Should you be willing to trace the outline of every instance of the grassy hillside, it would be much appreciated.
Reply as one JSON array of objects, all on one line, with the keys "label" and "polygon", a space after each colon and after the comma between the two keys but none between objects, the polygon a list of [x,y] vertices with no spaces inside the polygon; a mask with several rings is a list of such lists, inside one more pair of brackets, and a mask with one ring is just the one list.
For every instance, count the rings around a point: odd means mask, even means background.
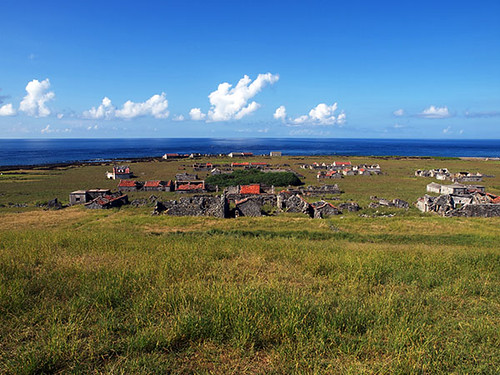
[{"label": "grassy hillside", "polygon": [[[0,373],[17,374],[68,373],[238,373],[288,374],[293,373],[382,373],[386,374],[431,373],[476,373],[495,374],[500,372],[500,218],[444,218],[415,211],[396,211],[396,217],[361,217],[353,213],[325,220],[312,220],[296,214],[273,217],[226,219],[187,217],[150,216],[150,208],[92,211],[77,206],[58,211],[45,211],[32,206],[25,209],[3,207],[0,212]],[[412,169],[440,166],[461,170],[475,166],[482,172],[498,175],[498,163],[425,160],[421,161],[391,160],[379,161],[386,175],[369,177],[357,176],[337,181],[345,193],[342,199],[354,198],[364,205],[371,195],[414,200],[431,179],[411,178]],[[64,195],[71,190],[116,184],[102,179],[106,165],[51,171],[33,171],[0,181],[0,202],[33,202]],[[143,179],[154,178],[164,167],[166,177],[176,172],[180,165],[168,163],[138,163],[132,167]],[[498,178],[486,180],[490,191],[500,193]],[[306,181],[313,181],[313,175],[307,171]]]}]

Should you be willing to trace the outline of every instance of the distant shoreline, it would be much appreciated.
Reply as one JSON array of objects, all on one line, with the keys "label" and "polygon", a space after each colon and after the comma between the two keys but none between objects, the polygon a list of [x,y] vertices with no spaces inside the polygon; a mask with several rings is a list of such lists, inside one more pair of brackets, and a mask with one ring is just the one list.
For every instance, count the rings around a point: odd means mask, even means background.
[{"label": "distant shoreline", "polygon": [[[21,170],[51,170],[68,167],[83,166],[90,166],[103,165],[101,166],[115,165],[121,163],[157,162],[169,162],[160,156],[153,156],[151,157],[121,158],[102,160],[85,160],[68,162],[54,163],[27,164],[13,165],[0,165],[0,172],[4,171]],[[455,159],[466,160],[495,161],[500,161],[500,157],[450,157],[428,156],[405,156],[394,155],[390,156],[384,155],[310,155],[285,155],[282,157],[287,157],[298,158],[303,157],[312,158],[310,157],[323,158],[327,157],[348,159],[349,158],[372,158],[386,160],[392,159],[395,160],[429,160],[434,159],[446,161]],[[184,160],[193,162],[203,158],[219,158],[222,156],[216,155],[204,155],[204,156],[193,158],[189,158],[171,159],[174,160]],[[267,155],[254,155],[255,158],[263,157]],[[272,158],[278,160],[279,157]]]}]

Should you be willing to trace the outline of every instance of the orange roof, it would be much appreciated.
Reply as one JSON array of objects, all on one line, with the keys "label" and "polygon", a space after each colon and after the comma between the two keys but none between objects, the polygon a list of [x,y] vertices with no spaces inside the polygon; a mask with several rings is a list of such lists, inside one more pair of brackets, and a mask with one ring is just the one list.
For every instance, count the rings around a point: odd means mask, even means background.
[{"label": "orange roof", "polygon": [[144,185],[144,187],[157,187],[161,185],[163,181],[157,180],[154,180],[150,181],[146,181]]},{"label": "orange roof", "polygon": [[166,185],[168,187],[172,186],[173,182],[172,180],[169,180]]},{"label": "orange roof", "polygon": [[232,163],[232,166],[247,166],[251,164],[248,162],[242,162],[240,163]]},{"label": "orange roof", "polygon": [[199,183],[201,184],[183,184],[178,186],[176,190],[196,190],[200,189],[202,190],[204,189],[203,184],[204,183]]},{"label": "orange roof", "polygon": [[136,187],[137,183],[137,181],[131,180],[120,180],[118,187]]},{"label": "orange roof", "polygon": [[242,185],[240,188],[240,194],[260,194],[260,186],[259,184],[255,184],[253,185]]},{"label": "orange roof", "polygon": [[496,198],[491,201],[493,204],[500,204],[500,196]]}]

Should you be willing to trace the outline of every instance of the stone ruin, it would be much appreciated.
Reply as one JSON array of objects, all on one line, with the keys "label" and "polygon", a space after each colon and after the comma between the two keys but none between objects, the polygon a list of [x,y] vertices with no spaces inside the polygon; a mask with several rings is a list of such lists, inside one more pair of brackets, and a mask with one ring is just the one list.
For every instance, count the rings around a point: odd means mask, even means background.
[{"label": "stone ruin", "polygon": [[184,197],[177,200],[172,200],[163,202],[157,201],[152,215],[164,214],[174,216],[211,216],[221,218],[225,218],[229,217],[229,205],[225,195],[219,196],[202,196]]},{"label": "stone ruin", "polygon": [[258,217],[262,216],[262,209],[263,205],[260,197],[248,197],[244,199],[236,202],[235,203],[236,207],[234,213],[235,217],[244,216],[254,217]]},{"label": "stone ruin", "polygon": [[299,195],[297,194],[293,194],[284,190],[277,195],[277,205],[279,210],[286,212],[296,213],[300,213],[305,214],[311,217],[313,216],[313,210],[312,206]]},{"label": "stone ruin", "polygon": [[472,194],[462,195],[443,194],[437,197],[426,195],[418,199],[415,206],[422,212],[434,212],[447,217],[459,216],[468,217],[489,217],[500,216],[500,204],[496,203],[498,198],[494,198],[489,194],[476,192]]},{"label": "stone ruin", "polygon": [[372,196],[371,199],[375,201],[369,204],[369,208],[390,207],[405,209],[409,209],[409,203],[403,200],[399,199],[394,199],[391,201],[388,200],[383,198],[379,198],[375,196]]},{"label": "stone ruin", "polygon": [[341,213],[341,211],[330,203],[324,201],[320,201],[312,204],[311,205],[313,208],[313,218],[317,219],[321,219],[325,217],[342,214]]},{"label": "stone ruin", "polygon": [[339,205],[338,208],[343,211],[345,210],[351,212],[356,212],[362,209],[361,208],[356,202],[347,202]]}]

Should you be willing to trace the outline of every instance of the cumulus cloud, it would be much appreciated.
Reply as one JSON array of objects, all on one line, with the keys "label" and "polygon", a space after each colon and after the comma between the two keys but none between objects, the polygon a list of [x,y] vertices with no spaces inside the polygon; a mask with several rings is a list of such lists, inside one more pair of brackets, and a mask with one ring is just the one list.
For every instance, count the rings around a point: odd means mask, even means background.
[{"label": "cumulus cloud", "polygon": [[275,119],[285,121],[286,119],[286,110],[285,106],[281,105],[282,106],[278,107],[273,115],[273,116]]},{"label": "cumulus cloud", "polygon": [[[249,101],[254,97],[267,85],[271,85],[279,80],[279,75],[275,74],[268,73],[264,74],[259,74],[253,82],[247,75],[240,79],[235,87],[231,84],[226,82],[219,84],[217,89],[208,95],[211,106],[206,116],[207,121],[213,122],[220,121],[238,120],[256,111],[260,106],[256,101]],[[197,119],[204,119],[206,114],[202,114],[200,108],[193,108],[190,113],[193,112]]]},{"label": "cumulus cloud", "polygon": [[98,107],[93,107],[89,110],[83,112],[83,116],[90,119],[110,119],[114,118],[131,119],[138,117],[151,115],[153,118],[162,119],[169,117],[168,104],[165,93],[159,94],[161,95],[156,94],[146,101],[137,103],[129,100],[125,102],[122,108],[118,109],[114,106],[108,97],[104,97],[101,103]]},{"label": "cumulus cloud", "polygon": [[45,105],[48,101],[52,100],[55,96],[54,92],[49,91],[50,86],[50,82],[48,78],[40,82],[35,79],[29,82],[26,87],[27,95],[23,99],[20,104],[19,110],[22,111],[31,116],[40,117],[45,117],[51,114],[50,109]]},{"label": "cumulus cloud", "polygon": [[192,108],[189,113],[191,119],[197,121],[205,119],[206,115],[207,114],[202,113],[200,108]]},{"label": "cumulus cloud", "polygon": [[438,107],[431,105],[430,107],[425,109],[420,113],[419,112],[418,117],[426,118],[431,119],[439,119],[451,117],[451,114],[446,106],[442,107]]},{"label": "cumulus cloud", "polygon": [[324,103],[320,103],[315,107],[311,109],[307,115],[303,115],[293,118],[288,119],[288,122],[293,125],[336,125],[334,124],[341,125],[345,124],[346,120],[346,115],[342,110],[337,116],[336,112],[338,108],[338,104],[334,102],[331,106]]},{"label": "cumulus cloud", "polygon": [[116,109],[112,104],[110,99],[108,97],[104,97],[101,103],[97,108],[93,107],[89,110],[83,112],[83,116],[87,118],[94,119],[108,119],[113,118],[115,113]]},{"label": "cumulus cloud", "polygon": [[16,114],[16,110],[14,109],[12,104],[6,104],[0,107],[0,116],[13,116]]},{"label": "cumulus cloud", "polygon": [[405,115],[405,111],[402,109],[397,109],[399,110],[395,110],[393,113],[394,116],[399,117],[403,116]]},{"label": "cumulus cloud", "polygon": [[168,102],[166,98],[166,94],[162,93],[161,95],[156,94],[149,99],[145,102],[135,103],[129,100],[130,101],[125,102],[122,109],[116,110],[116,117],[128,119],[134,118],[136,117],[150,115],[158,119],[163,119],[169,116],[168,106]]}]

